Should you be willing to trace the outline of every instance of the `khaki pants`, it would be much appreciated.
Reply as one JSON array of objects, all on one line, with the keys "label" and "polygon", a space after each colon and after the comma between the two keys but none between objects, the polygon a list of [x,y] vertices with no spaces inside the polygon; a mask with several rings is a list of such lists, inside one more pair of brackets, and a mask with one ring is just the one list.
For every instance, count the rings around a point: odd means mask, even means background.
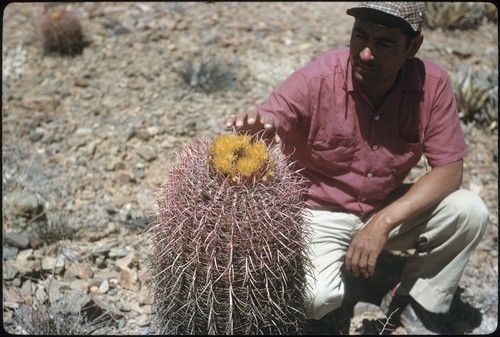
[{"label": "khaki pants", "polygon": [[[435,206],[413,219],[400,225],[391,231],[385,250],[400,250],[415,249],[415,253],[408,261],[403,271],[399,293],[410,295],[427,310],[436,313],[443,313],[448,311],[461,276],[472,253],[484,234],[489,217],[487,208],[478,196],[469,191],[461,189],[452,193]],[[370,216],[361,217],[348,213],[325,210],[307,209],[305,215],[312,228],[310,255],[313,268],[307,279],[310,287],[311,305],[307,314],[309,319],[319,319],[328,313],[340,307],[344,296],[344,286],[340,271],[346,252],[353,237],[369,220]]]}]

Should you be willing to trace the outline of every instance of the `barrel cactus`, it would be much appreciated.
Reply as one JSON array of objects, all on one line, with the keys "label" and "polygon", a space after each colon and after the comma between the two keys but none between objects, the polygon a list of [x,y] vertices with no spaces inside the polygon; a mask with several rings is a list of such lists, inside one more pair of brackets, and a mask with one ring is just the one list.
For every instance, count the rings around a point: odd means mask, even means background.
[{"label": "barrel cactus", "polygon": [[50,9],[40,17],[36,23],[37,32],[40,39],[45,54],[57,53],[63,55],[68,55],[72,56],[81,54],[83,50],[89,43],[84,36],[80,22],[77,16],[68,10],[62,9]]},{"label": "barrel cactus", "polygon": [[246,135],[221,134],[211,139],[198,139],[187,145],[178,157],[178,163],[168,171],[157,193],[158,211],[157,221],[148,229],[153,246],[151,259],[152,291],[154,306],[152,329],[161,334],[290,334],[301,333],[305,317],[306,289],[305,275],[309,266],[305,243],[308,235],[303,216],[305,181],[280,152],[263,141]]}]

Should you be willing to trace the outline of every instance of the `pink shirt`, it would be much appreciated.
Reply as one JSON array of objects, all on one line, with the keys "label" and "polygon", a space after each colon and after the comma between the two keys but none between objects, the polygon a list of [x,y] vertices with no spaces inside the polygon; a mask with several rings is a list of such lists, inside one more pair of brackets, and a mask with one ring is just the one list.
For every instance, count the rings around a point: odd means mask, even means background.
[{"label": "pink shirt", "polygon": [[285,153],[290,155],[311,183],[305,201],[312,207],[350,211],[358,214],[367,212],[378,206],[400,186],[412,167],[416,165],[424,153],[430,166],[435,167],[459,160],[468,154],[448,74],[436,64],[424,59],[416,58],[407,61],[401,71],[396,84],[380,107],[376,111],[366,96],[354,88],[348,47],[326,53],[294,73],[272,92],[267,102],[257,109],[262,116],[271,116],[283,143]]}]

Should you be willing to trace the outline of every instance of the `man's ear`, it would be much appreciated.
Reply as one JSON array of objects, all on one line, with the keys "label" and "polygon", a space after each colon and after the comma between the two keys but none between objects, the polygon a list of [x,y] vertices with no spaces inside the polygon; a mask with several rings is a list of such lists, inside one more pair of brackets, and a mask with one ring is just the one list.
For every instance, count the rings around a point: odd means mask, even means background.
[{"label": "man's ear", "polygon": [[409,56],[410,58],[415,56],[420,48],[423,42],[424,38],[423,34],[420,31],[420,34],[415,38],[414,38],[410,44],[409,49]]}]

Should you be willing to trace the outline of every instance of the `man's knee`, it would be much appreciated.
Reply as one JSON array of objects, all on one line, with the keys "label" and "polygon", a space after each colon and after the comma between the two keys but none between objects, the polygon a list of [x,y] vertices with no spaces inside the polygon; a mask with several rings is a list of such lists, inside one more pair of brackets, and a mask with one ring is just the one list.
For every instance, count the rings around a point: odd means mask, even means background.
[{"label": "man's knee", "polygon": [[326,286],[322,286],[317,283],[317,288],[311,293],[312,297],[310,301],[310,305],[307,311],[307,318],[312,319],[319,320],[328,313],[340,307],[342,303],[344,296],[344,285],[333,288]]},{"label": "man's knee", "polygon": [[460,189],[449,195],[444,201],[454,214],[457,220],[456,222],[458,227],[457,229],[466,233],[468,238],[472,240],[482,237],[486,229],[489,219],[489,212],[486,206],[480,197],[470,191],[464,189]]}]

